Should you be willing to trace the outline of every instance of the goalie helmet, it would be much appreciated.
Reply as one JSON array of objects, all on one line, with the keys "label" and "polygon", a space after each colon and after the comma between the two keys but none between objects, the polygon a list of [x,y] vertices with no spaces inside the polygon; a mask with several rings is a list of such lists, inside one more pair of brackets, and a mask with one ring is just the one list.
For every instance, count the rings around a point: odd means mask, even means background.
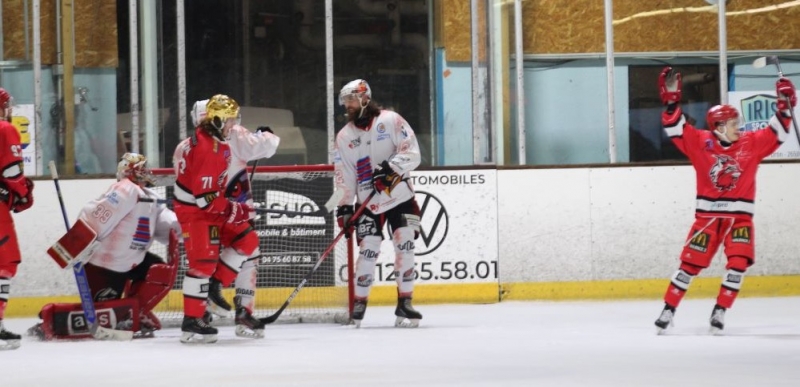
[{"label": "goalie helmet", "polygon": [[145,186],[154,184],[153,176],[150,170],[147,166],[147,160],[145,156],[137,153],[125,153],[122,157],[117,169],[117,180],[119,181],[126,178],[141,186]]},{"label": "goalie helmet", "polygon": [[205,119],[206,115],[206,107],[209,101],[208,99],[204,100],[196,101],[193,106],[191,114],[192,122],[195,127],[199,126],[201,122]]},{"label": "goalie helmet", "polygon": [[[339,96],[339,102],[340,106],[344,106],[346,99],[356,98],[360,101],[362,101],[362,96],[366,96],[368,101],[371,100],[371,89],[366,81],[362,79],[356,79],[346,84],[341,90]],[[366,104],[362,102],[362,106]]]}]

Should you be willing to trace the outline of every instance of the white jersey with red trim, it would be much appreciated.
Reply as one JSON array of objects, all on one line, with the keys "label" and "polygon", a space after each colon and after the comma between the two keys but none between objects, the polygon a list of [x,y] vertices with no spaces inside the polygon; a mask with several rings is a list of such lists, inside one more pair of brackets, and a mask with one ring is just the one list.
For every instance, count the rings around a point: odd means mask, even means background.
[{"label": "white jersey with red trim", "polygon": [[[230,130],[227,142],[231,151],[231,158],[227,173],[228,178],[225,189],[225,196],[237,202],[253,205],[253,198],[248,174],[246,169],[248,161],[256,159],[272,157],[276,152],[280,142],[280,137],[268,132],[252,132],[237,124]],[[252,213],[251,218],[256,214]]]},{"label": "white jersey with red trim", "polygon": [[161,199],[154,191],[139,186],[126,178],[115,183],[101,196],[85,205],[78,216],[96,232],[98,245],[95,249],[89,261],[91,264],[117,272],[127,272],[142,262],[147,251],[154,239],[164,244],[168,243],[170,230],[174,228],[180,236],[180,228],[176,215],[163,204],[159,204],[154,200],[143,203],[139,198]]},{"label": "white jersey with red trim", "polygon": [[414,131],[402,116],[392,111],[382,110],[379,116],[374,119],[366,130],[356,127],[352,122],[348,122],[337,135],[334,160],[335,170],[335,182],[337,189],[344,190],[344,196],[337,205],[353,205],[354,196],[357,196],[357,203],[362,203],[374,189],[372,183],[372,172],[386,159],[392,168],[404,180],[388,194],[380,193],[372,199],[368,208],[373,213],[380,214],[414,197],[414,190],[409,178],[411,172],[419,166],[421,159],[419,146]]}]

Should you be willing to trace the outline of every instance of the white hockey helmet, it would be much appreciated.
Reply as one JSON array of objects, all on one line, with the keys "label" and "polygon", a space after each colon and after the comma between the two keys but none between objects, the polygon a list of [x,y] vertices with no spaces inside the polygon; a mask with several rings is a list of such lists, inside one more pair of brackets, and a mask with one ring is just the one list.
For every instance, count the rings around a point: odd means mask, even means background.
[{"label": "white hockey helmet", "polygon": [[[344,106],[346,99],[357,98],[360,102],[363,96],[366,96],[368,101],[371,100],[371,89],[369,85],[365,80],[361,79],[357,79],[348,83],[344,86],[342,88],[339,95],[339,102],[340,106]],[[362,101],[362,106],[365,105]]]},{"label": "white hockey helmet", "polygon": [[147,166],[147,160],[145,156],[137,153],[130,153],[130,152],[123,155],[117,169],[117,181],[127,178],[133,182],[141,186],[152,185],[154,182],[152,174],[150,170]]},{"label": "white hockey helmet", "polygon": [[206,116],[206,107],[208,103],[208,99],[204,100],[200,100],[195,102],[192,109],[191,114],[192,122],[194,127],[198,126]]}]

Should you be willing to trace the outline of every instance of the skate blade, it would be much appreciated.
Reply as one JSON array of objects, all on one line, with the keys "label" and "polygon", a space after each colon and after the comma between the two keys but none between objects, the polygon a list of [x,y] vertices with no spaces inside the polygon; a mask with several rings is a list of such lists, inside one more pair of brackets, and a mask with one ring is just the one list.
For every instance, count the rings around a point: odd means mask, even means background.
[{"label": "skate blade", "polygon": [[361,324],[361,320],[351,320],[349,324],[347,325],[354,325],[356,329],[360,328]]},{"label": "skate blade", "polygon": [[418,328],[420,319],[408,319],[404,317],[399,317],[399,315],[396,319],[395,323],[395,327],[402,328]]},{"label": "skate blade", "polygon": [[18,349],[21,345],[21,340],[6,340],[5,343],[1,342],[0,343],[0,350],[11,350]]},{"label": "skate blade", "polygon": [[709,330],[709,334],[715,336],[722,336],[723,334],[722,329],[717,327],[713,327],[712,325]]},{"label": "skate blade", "polygon": [[182,335],[180,339],[181,343],[188,344],[212,344],[217,342],[217,334],[202,335],[197,339],[193,338],[198,334],[191,332],[182,332]]},{"label": "skate blade", "polygon": [[235,330],[235,335],[238,337],[250,338],[254,338],[259,339],[264,338],[264,329],[255,329],[253,330],[243,325],[236,325]]}]

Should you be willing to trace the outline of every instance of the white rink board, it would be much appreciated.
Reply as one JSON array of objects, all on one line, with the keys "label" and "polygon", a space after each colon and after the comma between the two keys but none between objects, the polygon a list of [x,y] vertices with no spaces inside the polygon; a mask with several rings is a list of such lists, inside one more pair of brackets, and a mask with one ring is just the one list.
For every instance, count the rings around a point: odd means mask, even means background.
[{"label": "white rink board", "polygon": [[[502,283],[666,278],[677,266],[679,252],[693,219],[695,174],[690,166],[504,170],[480,169],[473,170],[423,171],[414,173],[417,191],[430,193],[441,201],[448,214],[448,233],[437,250],[417,257],[417,268],[421,275],[422,263],[430,271],[428,280],[421,279],[419,283],[453,284],[498,281]],[[788,275],[800,273],[800,204],[800,164],[769,164],[759,167],[756,211],[757,260],[748,275]],[[48,180],[36,180],[35,204],[29,211],[14,215],[24,261],[12,283],[12,297],[74,295],[76,291],[72,274],[61,271],[44,251],[65,232],[53,183]],[[113,179],[67,180],[61,182],[69,217],[73,222],[83,204],[104,192]],[[394,262],[392,245],[385,241],[380,259],[384,285],[391,285],[386,264]],[[465,262],[466,279],[433,279],[439,277],[455,276],[456,262]],[[704,276],[721,276],[722,259],[716,259]],[[436,176],[456,176],[457,184],[431,183]],[[434,217],[423,216],[423,229],[430,234]],[[423,252],[430,247],[419,238],[416,251]],[[439,211],[435,204],[429,204],[427,211]],[[499,262],[495,272],[492,261]]]},{"label": "white rink board", "polygon": [[[497,282],[498,265],[497,246],[497,194],[496,187],[497,171],[493,169],[478,170],[418,171],[412,173],[412,183],[416,191],[416,198],[422,212],[421,221],[421,235],[415,242],[417,284],[441,284]],[[375,284],[395,284],[394,275],[389,275],[394,269],[395,254],[392,242],[389,238],[388,227],[384,227],[384,241],[383,241],[375,275]]]}]

